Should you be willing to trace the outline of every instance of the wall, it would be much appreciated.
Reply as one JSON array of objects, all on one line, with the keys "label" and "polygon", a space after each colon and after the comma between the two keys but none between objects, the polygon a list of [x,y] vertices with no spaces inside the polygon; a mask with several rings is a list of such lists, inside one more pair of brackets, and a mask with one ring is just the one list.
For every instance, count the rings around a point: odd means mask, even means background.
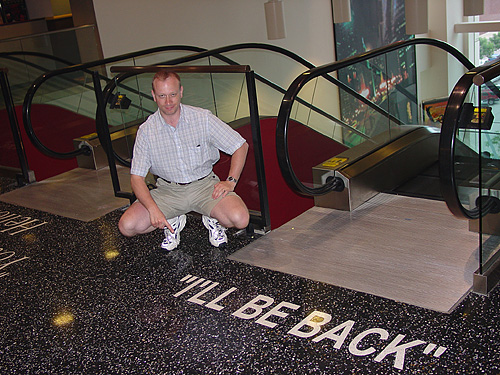
[{"label": "wall", "polygon": [[265,0],[222,0],[212,1],[190,0],[149,0],[140,2],[135,0],[94,0],[94,7],[105,57],[112,56],[146,48],[166,45],[185,44],[207,48],[211,48],[245,42],[255,42],[276,44],[302,55],[315,64],[330,62],[334,55],[332,18],[330,0],[305,1],[301,0],[285,0],[285,19],[287,34],[287,39],[267,41],[264,8]]},{"label": "wall", "polygon": [[[466,72],[460,63],[457,63],[455,58],[447,55],[434,47],[425,48],[417,47],[419,76],[419,98],[422,100],[449,96],[458,79]],[[450,44],[467,55],[468,51],[468,36],[465,34],[458,34],[454,32],[454,25],[464,21],[462,5],[455,0],[428,0],[428,21],[429,33],[416,36],[419,37],[428,37],[444,41]]]}]

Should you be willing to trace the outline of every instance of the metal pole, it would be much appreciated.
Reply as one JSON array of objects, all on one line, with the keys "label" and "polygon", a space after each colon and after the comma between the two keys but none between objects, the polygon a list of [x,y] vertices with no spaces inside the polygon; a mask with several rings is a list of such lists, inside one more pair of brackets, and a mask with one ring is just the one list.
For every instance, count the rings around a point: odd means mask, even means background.
[{"label": "metal pole", "polygon": [[92,72],[94,89],[97,105],[96,120],[96,128],[101,145],[105,150],[108,161],[109,168],[115,195],[115,196],[129,199],[131,204],[135,200],[134,193],[124,192],[120,190],[120,185],[111,141],[105,109],[105,104],[101,87],[99,75],[97,71]]},{"label": "metal pole", "polygon": [[19,125],[15,111],[15,107],[7,76],[7,68],[0,68],[0,83],[9,119],[12,134],[17,154],[21,169],[21,176],[17,175],[17,183],[21,186],[27,183],[35,182],[35,177],[33,171],[30,171],[21,135]]},{"label": "metal pole", "polygon": [[264,164],[263,150],[262,146],[260,122],[258,109],[254,70],[245,73],[247,86],[252,134],[252,140],[254,148],[254,153],[259,192],[261,215],[261,225],[266,232],[270,227],[270,217],[267,187]]}]

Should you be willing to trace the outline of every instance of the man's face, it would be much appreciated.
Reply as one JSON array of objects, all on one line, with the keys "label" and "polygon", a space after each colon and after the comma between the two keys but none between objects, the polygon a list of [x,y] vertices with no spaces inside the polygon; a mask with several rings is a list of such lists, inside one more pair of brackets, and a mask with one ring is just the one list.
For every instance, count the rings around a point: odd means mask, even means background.
[{"label": "man's face", "polygon": [[179,112],[181,99],[182,98],[183,88],[178,80],[174,77],[170,77],[165,80],[160,80],[156,79],[153,83],[154,90],[152,90],[152,94],[154,99],[157,104],[160,111],[163,117],[175,116]]}]

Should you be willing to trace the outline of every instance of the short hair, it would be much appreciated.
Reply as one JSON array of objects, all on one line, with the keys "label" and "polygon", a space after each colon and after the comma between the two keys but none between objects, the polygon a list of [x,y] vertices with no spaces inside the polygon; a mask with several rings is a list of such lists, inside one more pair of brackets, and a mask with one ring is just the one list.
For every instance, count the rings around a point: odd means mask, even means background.
[{"label": "short hair", "polygon": [[181,85],[181,81],[180,77],[176,72],[165,69],[161,69],[156,72],[156,73],[153,78],[152,83],[152,88],[154,92],[154,81],[157,80],[164,81],[169,78],[173,77],[178,80],[179,84],[179,88]]}]

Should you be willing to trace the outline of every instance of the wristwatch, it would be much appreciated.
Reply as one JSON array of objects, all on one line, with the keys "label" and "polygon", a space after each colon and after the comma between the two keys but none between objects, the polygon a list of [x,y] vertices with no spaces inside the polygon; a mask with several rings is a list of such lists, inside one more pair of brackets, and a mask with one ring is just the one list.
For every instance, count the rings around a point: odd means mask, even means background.
[{"label": "wristwatch", "polygon": [[232,177],[233,176],[228,176],[226,180],[231,182],[235,182],[233,183],[237,184],[238,180]]}]

